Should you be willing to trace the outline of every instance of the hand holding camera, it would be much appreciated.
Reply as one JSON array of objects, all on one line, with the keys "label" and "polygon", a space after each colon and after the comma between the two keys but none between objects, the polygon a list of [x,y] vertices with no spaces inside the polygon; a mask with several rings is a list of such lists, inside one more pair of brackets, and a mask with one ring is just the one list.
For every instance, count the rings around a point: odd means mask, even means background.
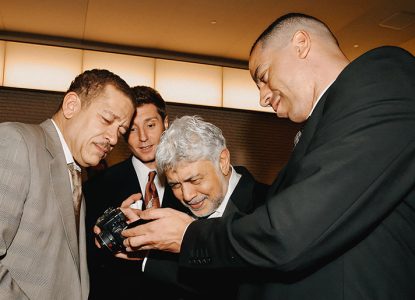
[{"label": "hand holding camera", "polygon": [[148,220],[139,219],[129,224],[127,222],[127,218],[123,212],[119,208],[115,208],[110,207],[105,211],[101,217],[99,217],[95,225],[100,228],[101,232],[97,236],[97,240],[100,246],[106,249],[112,253],[116,253],[125,249],[123,242],[125,238],[121,234],[121,232],[126,229],[141,225],[150,221]]}]

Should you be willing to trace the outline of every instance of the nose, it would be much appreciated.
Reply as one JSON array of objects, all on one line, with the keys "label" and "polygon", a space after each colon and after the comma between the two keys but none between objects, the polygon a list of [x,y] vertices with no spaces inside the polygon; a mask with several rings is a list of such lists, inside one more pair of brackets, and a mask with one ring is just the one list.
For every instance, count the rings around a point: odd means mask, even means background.
[{"label": "nose", "polygon": [[118,138],[118,127],[114,126],[112,126],[108,128],[107,132],[106,137],[109,142],[111,146],[115,146],[117,144]]},{"label": "nose", "polygon": [[143,128],[138,128],[138,137],[141,142],[144,142],[148,140],[148,137],[145,129]]},{"label": "nose", "polygon": [[269,106],[271,101],[272,93],[270,89],[269,89],[267,85],[263,85],[260,89],[260,105],[263,107]]},{"label": "nose", "polygon": [[194,189],[188,184],[182,184],[181,191],[182,189],[183,200],[186,201],[191,201],[196,195],[196,193]]}]

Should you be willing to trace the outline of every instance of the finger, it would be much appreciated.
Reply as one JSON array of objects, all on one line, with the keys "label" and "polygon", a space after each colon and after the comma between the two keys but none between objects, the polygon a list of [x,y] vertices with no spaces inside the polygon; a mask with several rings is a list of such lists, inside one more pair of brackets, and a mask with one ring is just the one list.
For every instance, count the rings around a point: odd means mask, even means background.
[{"label": "finger", "polygon": [[[124,239],[124,241],[123,243],[125,247],[127,252],[130,252],[140,250],[147,250],[152,249],[146,245],[147,243],[145,236],[141,235],[139,236],[134,236]],[[144,247],[145,246],[146,246],[148,247]]]},{"label": "finger", "polygon": [[95,240],[94,238],[95,245],[99,248],[101,248],[101,246],[96,238]]},{"label": "finger", "polygon": [[98,226],[94,226],[93,228],[93,232],[97,235],[101,232],[101,230]]},{"label": "finger", "polygon": [[174,210],[169,208],[153,208],[151,209],[147,209],[139,213],[140,218],[148,220],[153,219],[158,219],[169,216]]},{"label": "finger", "polygon": [[128,207],[136,201],[141,199],[141,193],[136,193],[131,195],[126,199],[122,202],[121,206],[122,208],[127,207]]},{"label": "finger", "polygon": [[128,207],[126,208],[120,208],[121,210],[127,218],[129,222],[131,222],[135,221],[139,219],[139,217],[138,215],[140,211],[138,210],[132,209]]},{"label": "finger", "polygon": [[143,260],[145,256],[142,255],[141,251],[137,252],[132,252],[130,253],[120,252],[114,255],[115,257],[127,260],[132,260],[136,261]]}]

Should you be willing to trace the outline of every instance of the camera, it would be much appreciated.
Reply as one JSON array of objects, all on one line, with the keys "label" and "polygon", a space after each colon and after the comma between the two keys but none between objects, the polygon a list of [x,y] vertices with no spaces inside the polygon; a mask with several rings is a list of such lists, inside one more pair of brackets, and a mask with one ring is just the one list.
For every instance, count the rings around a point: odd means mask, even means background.
[{"label": "camera", "polygon": [[124,249],[125,249],[123,243],[124,237],[120,234],[123,230],[147,223],[147,220],[140,219],[127,225],[127,219],[123,212],[119,208],[115,208],[110,207],[104,212],[102,216],[97,219],[96,224],[102,231],[97,235],[97,239],[101,247],[105,248],[111,252],[111,253],[115,253]]}]

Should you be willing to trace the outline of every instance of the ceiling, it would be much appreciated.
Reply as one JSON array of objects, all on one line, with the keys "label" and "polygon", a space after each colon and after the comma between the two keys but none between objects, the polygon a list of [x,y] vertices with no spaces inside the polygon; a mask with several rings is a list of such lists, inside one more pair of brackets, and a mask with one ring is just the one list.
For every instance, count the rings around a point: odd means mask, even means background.
[{"label": "ceiling", "polygon": [[[372,48],[383,45],[398,45],[415,54],[415,0],[350,0],[346,1],[326,0],[162,0],[153,1],[144,0],[0,0],[0,39],[23,41],[30,40],[48,44],[73,45],[100,45],[110,49],[136,49],[147,55],[158,57],[167,54],[179,56],[191,61],[198,57],[223,65],[227,63],[246,66],[251,45],[262,31],[277,17],[288,12],[300,12],[312,15],[326,22],[336,35],[345,54],[351,59]],[[378,26],[394,14],[391,21],[393,26],[399,26],[406,23],[413,23],[400,30]]]}]

